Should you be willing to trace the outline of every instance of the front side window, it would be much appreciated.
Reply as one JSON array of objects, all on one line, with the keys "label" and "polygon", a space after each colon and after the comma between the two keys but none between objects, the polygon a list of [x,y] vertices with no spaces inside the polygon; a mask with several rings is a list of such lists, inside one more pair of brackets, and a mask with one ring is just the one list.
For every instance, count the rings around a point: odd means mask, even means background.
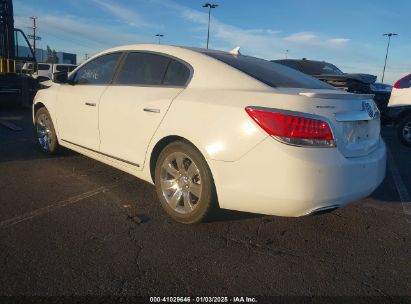
[{"label": "front side window", "polygon": [[120,71],[116,81],[117,84],[132,85],[160,85],[162,82],[169,63],[170,59],[164,56],[148,53],[136,52],[128,54],[128,55]]},{"label": "front side window", "polygon": [[122,53],[112,53],[99,57],[88,63],[79,69],[72,78],[71,81],[76,84],[89,85],[97,85],[108,84],[112,81],[117,65]]}]

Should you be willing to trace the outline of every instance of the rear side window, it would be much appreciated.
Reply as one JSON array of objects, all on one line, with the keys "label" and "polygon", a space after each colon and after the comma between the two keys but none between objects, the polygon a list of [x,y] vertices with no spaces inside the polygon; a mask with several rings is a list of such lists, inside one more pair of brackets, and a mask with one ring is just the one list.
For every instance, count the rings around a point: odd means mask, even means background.
[{"label": "rear side window", "polygon": [[164,56],[148,53],[143,53],[137,52],[135,53],[129,53],[118,75],[116,82],[117,84],[132,85],[160,85],[162,82],[169,63],[170,59]]},{"label": "rear side window", "polygon": [[265,60],[253,57],[241,55],[238,56],[226,53],[208,52],[204,52],[204,54],[221,61],[268,85],[272,87],[297,88],[318,89],[329,89],[336,90],[333,86],[327,84],[286,66]]},{"label": "rear side window", "polygon": [[49,70],[50,66],[46,64],[38,64],[37,68],[39,69],[37,70]]},{"label": "rear side window", "polygon": [[168,68],[163,81],[163,85],[176,86],[185,86],[190,76],[190,72],[189,68],[182,63],[176,60],[172,59],[171,58],[170,64],[169,62]]}]

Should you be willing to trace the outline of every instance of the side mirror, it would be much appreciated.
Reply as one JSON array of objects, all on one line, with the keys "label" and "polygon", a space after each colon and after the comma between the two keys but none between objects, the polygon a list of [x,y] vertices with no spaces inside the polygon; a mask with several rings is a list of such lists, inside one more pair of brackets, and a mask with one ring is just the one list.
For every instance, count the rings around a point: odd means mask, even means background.
[{"label": "side mirror", "polygon": [[54,82],[57,83],[68,83],[68,72],[64,72],[65,71],[61,72],[57,72],[53,73]]}]

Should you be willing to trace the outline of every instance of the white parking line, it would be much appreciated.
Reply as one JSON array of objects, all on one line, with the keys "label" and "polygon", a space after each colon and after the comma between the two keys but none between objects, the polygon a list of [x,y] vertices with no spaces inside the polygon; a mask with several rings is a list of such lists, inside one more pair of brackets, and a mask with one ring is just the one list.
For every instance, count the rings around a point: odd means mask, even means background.
[{"label": "white parking line", "polygon": [[[391,173],[399,195],[400,200],[402,204],[403,210],[406,216],[411,216],[411,201],[410,196],[404,183],[402,179],[395,161],[390,150],[387,147],[387,150],[388,162]],[[411,219],[407,218],[407,222],[411,224]]]},{"label": "white parking line", "polygon": [[4,221],[0,222],[0,229],[7,228],[41,215],[48,213],[58,208],[64,207],[78,202],[101,193],[104,193],[108,191],[129,181],[129,179],[125,181],[112,184],[107,186],[103,186],[90,191],[85,192],[75,196],[73,196],[53,204],[21,215]]}]

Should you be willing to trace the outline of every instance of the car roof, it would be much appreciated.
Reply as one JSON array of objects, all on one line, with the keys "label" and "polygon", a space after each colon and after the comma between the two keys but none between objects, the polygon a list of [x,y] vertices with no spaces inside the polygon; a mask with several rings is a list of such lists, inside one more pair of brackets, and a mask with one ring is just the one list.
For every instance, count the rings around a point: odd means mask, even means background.
[{"label": "car roof", "polygon": [[134,44],[121,46],[109,49],[99,53],[90,58],[87,62],[102,55],[115,52],[128,51],[137,51],[158,53],[173,57],[183,61],[190,65],[194,71],[193,76],[190,82],[189,86],[194,87],[213,87],[215,88],[250,89],[271,90],[272,88],[234,68],[222,62],[207,55],[207,53],[215,53],[231,55],[231,53],[223,51],[201,48],[192,47],[161,44]]},{"label": "car roof", "polygon": [[273,62],[305,62],[322,63],[328,63],[325,61],[316,60],[302,59],[278,59],[276,60],[270,60]]}]

